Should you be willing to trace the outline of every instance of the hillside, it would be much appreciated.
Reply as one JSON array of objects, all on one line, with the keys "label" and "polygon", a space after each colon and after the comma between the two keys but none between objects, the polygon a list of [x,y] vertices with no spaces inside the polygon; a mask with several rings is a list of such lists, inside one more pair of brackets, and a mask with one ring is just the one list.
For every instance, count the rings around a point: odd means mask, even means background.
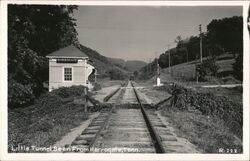
[{"label": "hillside", "polygon": [[130,70],[131,71],[136,71],[140,69],[144,66],[148,64],[147,63],[143,61],[133,60],[130,60],[126,61],[126,69]]},{"label": "hillside", "polygon": [[[200,61],[198,60],[194,60],[196,61],[191,61],[187,63],[182,63],[177,65],[171,66],[171,77],[169,74],[169,68],[167,68],[161,69],[161,73],[160,78],[163,83],[172,82],[177,80],[182,81],[194,82],[196,81],[195,74],[195,65]],[[235,58],[234,60],[233,55],[225,54],[218,57],[216,63],[218,64],[219,68],[218,73],[218,77],[217,79],[213,78],[209,79],[207,83],[212,84],[228,84],[241,83],[241,81],[237,80],[233,77],[233,65],[235,62]],[[140,75],[145,75],[144,77],[149,79],[151,81],[155,81],[155,74],[156,68],[154,67],[156,66],[152,67],[152,71],[147,73],[141,69],[140,71]],[[206,59],[205,57],[204,60]]]},{"label": "hillside", "polygon": [[148,64],[147,63],[143,61],[135,60],[128,60],[126,61],[122,59],[118,58],[108,58],[108,60],[117,66],[118,66],[125,69],[130,71],[132,72],[140,69],[144,66]]},{"label": "hillside", "polygon": [[124,67],[126,62],[126,61],[120,58],[113,58],[107,57],[110,62],[116,65],[118,65]]},{"label": "hillside", "polygon": [[130,72],[120,66],[116,64],[111,62],[110,59],[102,55],[96,51],[92,49],[87,47],[80,44],[78,46],[79,49],[88,55],[91,61],[93,61],[93,64],[97,70],[98,74],[102,77],[108,76],[107,74],[110,70],[114,69],[126,75],[127,74]]}]

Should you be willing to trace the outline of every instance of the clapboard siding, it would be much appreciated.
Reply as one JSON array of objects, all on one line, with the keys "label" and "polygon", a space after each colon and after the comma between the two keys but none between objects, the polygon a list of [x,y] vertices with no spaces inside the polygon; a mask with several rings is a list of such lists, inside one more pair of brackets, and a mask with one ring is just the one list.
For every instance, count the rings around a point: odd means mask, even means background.
[{"label": "clapboard siding", "polygon": [[[76,63],[57,63],[55,59],[50,59],[49,62],[50,67],[49,70],[49,91],[61,87],[66,87],[74,85],[82,85],[86,86],[87,84],[87,82],[85,80],[86,75],[85,71],[85,64],[87,64],[87,60],[81,60]],[[64,70],[65,66],[66,68],[68,67],[72,68],[72,81],[64,81]]]},{"label": "clapboard siding", "polygon": [[[88,82],[88,78],[91,72],[93,71],[94,67],[89,64],[88,63],[88,59],[87,55],[71,44],[70,46],[60,49],[46,56],[49,58],[49,91],[51,91],[54,89],[61,87],[66,87],[74,85],[82,85],[91,88],[92,84]],[[72,68],[72,80],[66,81],[64,79],[64,68]]]}]

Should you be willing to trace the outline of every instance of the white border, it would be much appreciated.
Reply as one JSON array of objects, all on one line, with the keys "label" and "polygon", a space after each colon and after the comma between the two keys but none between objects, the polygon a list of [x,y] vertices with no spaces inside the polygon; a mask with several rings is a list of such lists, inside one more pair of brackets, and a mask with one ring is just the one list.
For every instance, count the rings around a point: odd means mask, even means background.
[{"label": "white border", "polygon": [[[1,38],[0,49],[1,52],[0,57],[0,68],[1,72],[0,81],[0,96],[1,132],[1,160],[70,160],[249,160],[249,73],[249,37],[246,20],[247,18],[249,3],[248,1],[11,1],[3,0],[1,2],[1,6],[0,10],[1,14],[0,33]],[[71,153],[59,154],[44,153],[36,154],[23,154],[7,153],[7,53],[7,9],[7,4],[25,4],[63,4],[68,5],[72,4],[77,5],[104,5],[115,6],[119,5],[132,6],[243,6],[244,30],[244,88],[243,92],[244,106],[244,123],[243,127],[244,131],[243,138],[244,150],[243,154],[79,154]]]}]

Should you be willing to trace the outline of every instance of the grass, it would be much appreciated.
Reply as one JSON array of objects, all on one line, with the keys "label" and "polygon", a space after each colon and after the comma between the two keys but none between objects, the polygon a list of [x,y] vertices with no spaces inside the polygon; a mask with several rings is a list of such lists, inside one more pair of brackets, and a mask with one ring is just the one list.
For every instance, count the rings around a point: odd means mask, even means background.
[{"label": "grass", "polygon": [[218,153],[220,148],[227,149],[237,149],[237,153],[242,153],[242,141],[230,131],[222,120],[216,117],[211,117],[203,115],[198,112],[192,112],[176,110],[169,109],[165,109],[161,111],[163,116],[167,117],[168,121],[175,127],[175,131],[178,136],[188,139],[192,143],[198,147],[204,153]]},{"label": "grass", "polygon": [[[232,129],[228,126],[228,122],[225,122],[223,119],[216,116],[202,114],[200,111],[193,107],[189,107],[189,108],[185,110],[181,110],[174,108],[169,108],[169,102],[164,104],[159,108],[163,116],[165,116],[170,123],[174,128],[178,136],[188,139],[192,143],[201,149],[202,152],[207,153],[218,153],[219,148],[237,150],[237,153],[242,153],[242,132],[237,136],[237,129]],[[205,93],[209,92],[214,94],[216,98],[217,97],[222,96],[227,96],[228,99],[241,105],[242,105],[242,87],[228,88],[223,88],[194,88],[198,92]],[[159,99],[163,100],[169,97],[169,89],[164,88],[164,86],[160,87],[152,87],[153,80],[142,83],[147,87],[143,90],[148,97],[152,99],[155,103],[159,102]],[[186,82],[182,81],[184,85],[189,86]],[[170,77],[169,80],[175,82],[173,78]]]},{"label": "grass", "polygon": [[79,125],[88,118],[88,113],[84,113],[84,105],[74,103],[74,97],[79,96],[84,87],[76,86],[77,87],[62,88],[46,94],[37,99],[34,104],[26,108],[8,109],[8,142],[9,152],[11,152],[11,146],[16,147],[17,145],[26,146],[48,147],[52,145],[73,128]]}]

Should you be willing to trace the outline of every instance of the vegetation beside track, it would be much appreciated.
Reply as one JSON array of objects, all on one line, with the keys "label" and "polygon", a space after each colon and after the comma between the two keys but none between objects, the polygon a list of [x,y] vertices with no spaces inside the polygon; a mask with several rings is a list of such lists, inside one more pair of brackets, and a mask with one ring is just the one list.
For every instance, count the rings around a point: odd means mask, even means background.
[{"label": "vegetation beside track", "polygon": [[17,146],[18,144],[22,146],[29,146],[48,147],[54,143],[73,128],[77,126],[81,123],[88,118],[89,113],[84,113],[84,104],[80,104],[73,99],[76,98],[83,98],[84,90],[85,86],[74,86],[70,87],[65,87],[57,89],[49,93],[44,94],[37,99],[34,104],[28,107],[17,108],[13,109],[9,109],[8,116],[8,138],[9,152],[13,146]]},{"label": "vegetation beside track", "polygon": [[168,108],[161,111],[162,115],[166,117],[168,121],[175,129],[175,133],[179,136],[188,139],[192,143],[198,147],[203,153],[219,153],[220,148],[223,148],[224,150],[229,149],[234,151],[233,153],[242,153],[242,140],[237,137],[225,124],[225,122],[217,117],[213,116],[203,115],[198,111],[194,112]]},{"label": "vegetation beside track", "polygon": [[188,89],[182,86],[175,87],[175,94],[173,93],[173,89],[169,84],[161,87],[155,87],[152,89],[146,90],[146,95],[149,95],[151,98],[166,95],[167,97],[169,92],[175,95],[175,102],[172,100],[172,106],[171,101],[161,104],[160,108],[160,113],[167,118],[167,119],[175,128],[177,134],[181,137],[188,139],[192,143],[198,146],[204,153],[218,153],[219,148],[230,149],[237,149],[237,153],[242,152],[242,124],[243,118],[242,114],[243,110],[242,99],[242,87],[228,88],[212,88],[214,89],[196,88]]}]

